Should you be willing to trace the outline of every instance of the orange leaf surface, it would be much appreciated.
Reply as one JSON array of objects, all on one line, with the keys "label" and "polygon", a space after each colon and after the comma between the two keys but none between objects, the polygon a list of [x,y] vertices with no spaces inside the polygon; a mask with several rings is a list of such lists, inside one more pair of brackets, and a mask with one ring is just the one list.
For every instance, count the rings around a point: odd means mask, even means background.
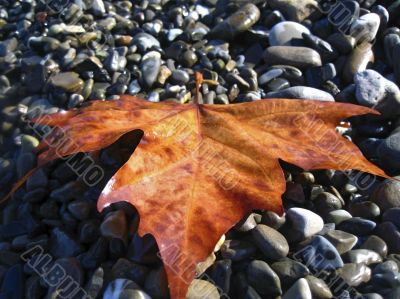
[{"label": "orange leaf surface", "polygon": [[[171,102],[153,103],[130,96],[122,96],[118,101],[94,101],[88,106],[77,110],[46,116],[45,121],[37,118],[36,122],[58,127],[42,143],[39,158],[40,164],[70,154],[100,150],[114,142],[125,133],[139,129],[144,132],[143,138],[131,157],[108,182],[98,201],[99,210],[115,202],[127,201],[136,207],[141,217],[139,231],[141,235],[151,233],[157,241],[167,274],[172,299],[185,298],[190,283],[195,276],[195,266],[210,254],[219,238],[244,216],[254,209],[264,209],[282,213],[281,195],[285,190],[285,180],[278,161],[280,159],[306,169],[355,169],[386,177],[385,173],[367,160],[353,143],[336,133],[335,128],[340,121],[351,116],[377,112],[366,107],[328,102],[284,99],[271,99],[232,105],[210,105],[192,104],[182,105]],[[61,137],[66,141],[57,147],[48,147],[45,143]]]}]

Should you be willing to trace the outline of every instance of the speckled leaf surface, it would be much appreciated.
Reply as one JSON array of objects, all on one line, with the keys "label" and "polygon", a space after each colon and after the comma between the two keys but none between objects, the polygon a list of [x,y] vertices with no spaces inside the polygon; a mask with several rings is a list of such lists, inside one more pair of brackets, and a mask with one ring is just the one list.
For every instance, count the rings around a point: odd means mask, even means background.
[{"label": "speckled leaf surface", "polygon": [[78,152],[89,152],[99,150],[113,143],[125,133],[139,129],[144,132],[142,140],[130,158],[109,181],[98,200],[99,210],[115,202],[127,201],[136,207],[141,217],[139,231],[140,235],[152,233],[157,241],[167,274],[171,298],[176,299],[185,298],[189,284],[195,276],[195,266],[210,254],[219,238],[245,215],[254,209],[264,209],[282,213],[281,195],[285,190],[285,180],[279,164],[280,159],[306,169],[355,169],[387,177],[383,171],[366,160],[356,146],[345,138],[336,133],[335,128],[340,121],[351,116],[376,112],[368,108],[347,104],[316,101],[271,99],[232,105],[203,105],[193,104],[181,105],[173,102],[153,103],[130,96],[123,96],[117,101],[94,101],[87,107],[47,117],[44,123],[59,128],[46,139],[58,139],[61,131],[66,141],[61,148],[46,147],[43,140],[39,158],[40,164]]}]

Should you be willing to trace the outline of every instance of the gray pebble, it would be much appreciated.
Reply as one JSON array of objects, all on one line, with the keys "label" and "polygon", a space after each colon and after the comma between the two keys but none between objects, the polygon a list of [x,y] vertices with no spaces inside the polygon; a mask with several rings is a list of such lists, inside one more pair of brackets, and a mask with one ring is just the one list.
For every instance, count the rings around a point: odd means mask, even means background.
[{"label": "gray pebble", "polygon": [[286,257],[289,251],[289,246],[284,236],[276,230],[267,226],[262,224],[258,224],[251,232],[254,240],[256,244],[263,254],[268,258],[272,260],[278,260],[281,258]]},{"label": "gray pebble", "polygon": [[299,69],[315,66],[321,66],[322,64],[320,54],[314,50],[309,48],[303,47],[279,46],[273,46],[267,48],[264,53],[264,59],[266,63],[270,65],[285,64],[296,67],[301,68]]},{"label": "gray pebble", "polygon": [[278,98],[301,99],[308,99],[324,101],[329,101],[333,102],[334,101],[334,97],[330,94],[324,91],[317,89],[305,86],[295,86],[293,87],[292,87],[281,90],[275,92],[271,92],[267,93],[266,98]]},{"label": "gray pebble", "polygon": [[161,63],[161,57],[160,53],[155,51],[152,51],[147,53],[143,56],[142,61],[140,67],[142,74],[142,81],[145,86],[145,87],[149,88],[153,85],[157,78],[160,69]]},{"label": "gray pebble", "polygon": [[281,295],[282,293],[280,280],[276,273],[274,272],[268,264],[263,261],[259,260],[253,260],[248,266],[246,270],[246,275],[248,282],[260,295],[267,296],[273,296],[273,297]]},{"label": "gray pebble", "polygon": [[293,284],[289,290],[282,296],[282,299],[312,299],[312,296],[310,288],[306,279],[302,278],[300,278],[297,282]]},{"label": "gray pebble", "polygon": [[269,33],[269,42],[270,46],[287,46],[291,45],[292,39],[302,39],[302,33],[310,34],[310,31],[305,27],[299,23],[295,22],[285,21],[287,22],[281,22],[272,27]]}]

